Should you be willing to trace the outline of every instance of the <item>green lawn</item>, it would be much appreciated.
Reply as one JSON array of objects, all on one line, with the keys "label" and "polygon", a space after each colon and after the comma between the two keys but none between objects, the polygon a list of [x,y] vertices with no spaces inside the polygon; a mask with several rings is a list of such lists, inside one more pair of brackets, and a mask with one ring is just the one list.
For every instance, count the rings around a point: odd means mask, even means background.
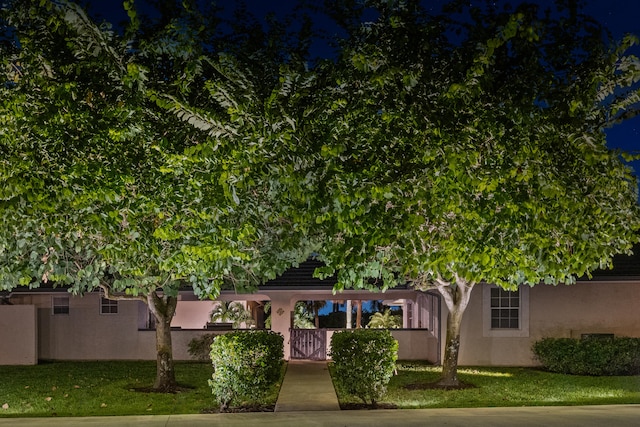
[{"label": "green lawn", "polygon": [[212,368],[210,363],[177,363],[176,368],[177,379],[180,385],[185,387],[184,391],[174,394],[145,393],[134,390],[138,388],[151,387],[155,377],[155,362],[63,362],[45,363],[34,366],[0,366],[0,417],[23,416],[35,417],[44,416],[77,416],[196,413],[216,406],[207,380],[211,377]]},{"label": "green lawn", "polygon": [[[207,382],[213,372],[210,363],[177,363],[176,368],[178,382],[186,389],[176,394],[143,393],[135,389],[151,386],[155,377],[155,362],[56,362],[30,366],[0,366],[0,417],[13,417],[123,415],[198,413],[215,410],[216,405]],[[404,385],[433,382],[439,377],[439,368],[419,363],[400,362],[398,366],[398,375],[392,378],[388,393],[381,403],[391,403],[403,408],[471,407],[542,405],[578,405],[640,403],[640,377],[592,377],[559,375],[527,368],[460,368],[460,378],[465,382],[473,384],[476,388],[454,391],[426,390],[407,390]],[[279,390],[275,388],[269,399],[274,404]],[[340,397],[341,403],[358,402],[353,398]]]},{"label": "green lawn", "polygon": [[[402,362],[398,364],[398,375],[392,377],[386,397],[380,402],[393,404],[400,408],[480,407],[517,406],[622,404],[640,404],[640,376],[614,377],[594,377],[561,375],[528,368],[459,368],[459,377],[463,382],[473,384],[474,388],[447,391],[431,389],[411,390],[404,387],[411,384],[435,382],[439,377],[441,368],[419,363]],[[345,396],[339,396],[341,403],[359,403],[357,399]]]}]

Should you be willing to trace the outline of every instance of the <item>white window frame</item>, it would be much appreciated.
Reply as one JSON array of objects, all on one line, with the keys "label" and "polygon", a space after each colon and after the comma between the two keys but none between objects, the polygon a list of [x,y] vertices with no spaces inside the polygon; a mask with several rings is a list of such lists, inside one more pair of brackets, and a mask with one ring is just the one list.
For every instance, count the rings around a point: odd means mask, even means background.
[{"label": "white window frame", "polygon": [[[105,296],[100,296],[100,300],[99,301],[100,307],[99,311],[101,315],[117,315],[119,311],[119,307],[118,300],[113,300],[103,297]],[[110,310],[115,307],[115,312]],[[106,308],[110,309],[107,311],[105,311],[105,307]]]},{"label": "white window frame", "polygon": [[520,300],[519,305],[519,328],[513,328],[495,329],[491,327],[491,289],[498,286],[487,284],[483,284],[483,302],[482,306],[483,326],[483,337],[529,337],[529,301],[530,287],[525,285],[518,287]]},{"label": "white window frame", "polygon": [[[52,315],[69,315],[70,311],[70,299],[68,296],[64,296],[54,295],[52,298]],[[66,309],[61,312],[56,312],[56,309]]]}]

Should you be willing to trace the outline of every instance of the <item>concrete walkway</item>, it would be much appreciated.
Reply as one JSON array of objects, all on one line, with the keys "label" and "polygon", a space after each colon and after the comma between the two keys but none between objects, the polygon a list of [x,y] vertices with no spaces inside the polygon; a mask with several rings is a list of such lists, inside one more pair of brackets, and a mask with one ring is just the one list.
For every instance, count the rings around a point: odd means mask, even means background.
[{"label": "concrete walkway", "polygon": [[275,412],[320,411],[339,411],[340,409],[338,401],[328,369],[326,361],[311,361],[289,360],[288,365],[275,408]]}]

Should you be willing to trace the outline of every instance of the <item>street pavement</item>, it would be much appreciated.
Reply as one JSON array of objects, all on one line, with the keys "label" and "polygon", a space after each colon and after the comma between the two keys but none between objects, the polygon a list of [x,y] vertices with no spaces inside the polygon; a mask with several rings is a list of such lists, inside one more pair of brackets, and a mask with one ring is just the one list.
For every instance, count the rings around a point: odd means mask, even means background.
[{"label": "street pavement", "polygon": [[312,411],[186,415],[63,418],[0,418],[0,426],[37,427],[43,426],[52,427],[103,426],[160,427],[185,426],[189,427],[206,426],[254,426],[258,427],[303,426],[331,427],[338,426],[389,426],[398,427],[411,426],[484,427],[527,427],[550,426],[575,427],[640,427],[640,405],[600,405],[602,406],[489,408],[394,410]]}]

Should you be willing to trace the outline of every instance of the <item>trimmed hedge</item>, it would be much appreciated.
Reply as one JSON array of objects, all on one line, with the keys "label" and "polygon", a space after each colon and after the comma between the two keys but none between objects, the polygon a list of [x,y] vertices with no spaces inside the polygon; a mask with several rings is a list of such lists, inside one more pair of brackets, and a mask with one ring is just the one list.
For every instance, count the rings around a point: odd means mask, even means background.
[{"label": "trimmed hedge", "polygon": [[545,338],[534,343],[532,349],[535,356],[547,370],[565,374],[599,376],[632,375],[640,375],[640,338],[604,338],[594,337],[581,339],[561,338]]},{"label": "trimmed hedge", "polygon": [[270,331],[236,331],[216,336],[211,347],[210,357],[215,370],[209,383],[223,413],[232,404],[240,404],[244,400],[258,401],[264,397],[272,386],[279,381],[283,364],[284,340],[283,335]]},{"label": "trimmed hedge", "polygon": [[388,330],[357,329],[336,332],[332,335],[331,344],[331,356],[333,360],[334,376],[334,381],[338,389],[346,393],[360,398],[364,403],[374,406],[386,393],[388,383],[395,370],[398,350],[398,343]]}]

